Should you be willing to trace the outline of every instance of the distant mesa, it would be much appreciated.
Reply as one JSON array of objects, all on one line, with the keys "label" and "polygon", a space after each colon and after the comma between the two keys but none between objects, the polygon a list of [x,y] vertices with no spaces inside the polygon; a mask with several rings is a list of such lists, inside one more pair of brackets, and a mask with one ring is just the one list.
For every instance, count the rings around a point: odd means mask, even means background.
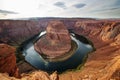
[{"label": "distant mesa", "polygon": [[47,33],[38,40],[34,45],[34,49],[40,54],[42,54],[48,57],[49,58],[56,58],[63,55],[68,52],[71,48],[71,38],[69,32],[63,23],[59,21],[50,21],[47,26],[46,31]]}]

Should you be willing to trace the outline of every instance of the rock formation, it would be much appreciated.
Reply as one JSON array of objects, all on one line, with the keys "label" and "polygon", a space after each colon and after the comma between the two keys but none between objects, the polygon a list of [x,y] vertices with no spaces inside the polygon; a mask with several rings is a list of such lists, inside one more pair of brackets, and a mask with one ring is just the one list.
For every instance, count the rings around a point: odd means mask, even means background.
[{"label": "rock formation", "polygon": [[14,77],[10,77],[6,74],[1,74],[0,72],[0,80],[59,80],[58,75],[55,73],[54,73],[50,75],[48,73],[41,71],[36,71],[29,74],[30,75],[22,74],[21,77],[23,78],[18,79]]},{"label": "rock formation", "polygon": [[19,77],[17,65],[16,67],[16,61],[15,52],[15,48],[12,47],[8,45],[4,44],[0,44],[0,72],[3,73],[7,73],[11,76]]},{"label": "rock formation", "polygon": [[46,32],[47,32],[45,36],[43,36],[36,42],[34,47],[37,52],[39,52],[39,54],[43,54],[48,56],[46,57],[55,58],[65,54],[67,52],[71,49],[71,40],[70,35],[68,31],[62,22],[58,21],[51,21],[50,23],[49,21],[48,27],[47,25]]},{"label": "rock formation", "polygon": [[[41,31],[41,24],[40,26],[39,22],[31,21],[19,21],[21,20],[17,21],[5,20],[6,21],[3,20],[1,21],[0,22],[0,42],[3,42],[7,44],[14,45],[12,44],[16,45],[20,45],[21,43],[22,42],[33,36],[37,34]],[[34,32],[31,30],[36,30]],[[20,37],[15,37],[18,36]]]},{"label": "rock formation", "polygon": [[[76,23],[73,27],[71,26],[74,32],[78,34],[83,35],[87,37],[93,42],[96,49],[96,51],[88,55],[87,61],[83,67],[85,67],[80,70],[73,72],[75,71],[70,71],[59,75],[59,80],[120,80],[120,30],[120,19],[116,20],[94,20],[80,19],[76,19]],[[2,20],[1,22],[0,20],[0,41],[6,43],[6,41],[9,42],[9,41],[14,43],[19,42],[20,42],[19,39],[24,39],[23,38],[27,39],[33,35],[37,34],[39,32],[38,29],[41,29],[36,25],[40,23],[43,24],[46,24],[43,19],[42,23],[39,21],[38,21],[39,23],[34,24],[29,21],[8,21],[10,24],[7,23],[3,25],[4,22],[6,22],[6,20]],[[50,77],[49,76],[49,75],[41,71],[35,71],[35,72],[27,74],[25,73],[22,77],[21,79],[30,79],[37,80],[35,79],[42,80],[55,80],[50,78],[52,78],[56,78],[57,74],[54,74]],[[0,79],[3,80],[20,80],[13,77],[9,77],[8,75],[4,74],[0,74]],[[63,19],[60,21],[64,20],[64,24],[66,24],[68,19]],[[29,28],[28,24],[26,25],[28,22],[31,27],[32,28],[28,29]],[[73,20],[75,23],[75,19],[69,19],[72,21]],[[23,26],[25,25],[25,27],[20,27]],[[23,24],[24,22],[25,22],[25,24]],[[69,26],[69,24],[66,25]],[[31,32],[30,33],[30,34],[27,33]],[[18,37],[19,35],[19,38]],[[46,77],[43,77],[44,76]]]}]

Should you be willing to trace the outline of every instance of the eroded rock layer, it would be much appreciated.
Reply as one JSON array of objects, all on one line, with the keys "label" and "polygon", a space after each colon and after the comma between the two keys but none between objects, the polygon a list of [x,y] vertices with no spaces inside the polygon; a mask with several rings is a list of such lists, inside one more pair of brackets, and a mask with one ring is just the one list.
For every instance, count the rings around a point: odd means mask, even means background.
[{"label": "eroded rock layer", "polygon": [[[61,19],[67,27],[69,29],[71,29],[77,34],[83,35],[87,37],[93,42],[96,49],[96,51],[91,53],[88,57],[87,61],[81,70],[76,72],[72,71],[59,75],[59,80],[120,80],[120,20],[102,20],[84,19]],[[6,20],[4,21],[0,21],[0,42],[6,43],[7,42],[11,42],[16,44],[17,42],[21,43],[22,42],[21,39],[25,38],[25,40],[34,35],[40,32],[37,30],[42,28],[41,27],[47,27],[45,25],[41,25],[42,24],[47,24],[47,22],[48,20],[39,21],[41,20],[36,21],[36,23],[37,24],[39,23],[40,26],[37,27],[35,24],[33,29],[33,25],[31,25],[35,22],[34,20],[32,24],[31,22],[32,21],[7,21],[9,24],[6,23]],[[43,75],[45,74],[40,71],[40,76],[39,74],[38,75],[39,71],[35,72],[31,73],[33,74],[26,74],[20,79],[25,79],[26,76],[26,79],[31,79],[35,80],[36,77],[39,80],[45,80],[45,78],[43,76],[41,79],[41,75]],[[2,78],[2,80],[9,80],[14,79],[12,80],[17,80],[16,78],[12,78],[7,75],[3,74],[0,74],[0,78]],[[32,28],[31,28],[28,30],[28,26],[22,27],[24,22],[30,24]],[[54,79],[50,79],[52,80],[54,80],[56,79],[53,75]],[[27,34],[28,31],[32,34]],[[34,79],[31,77],[35,77]],[[49,76],[50,75],[46,76],[49,77]],[[18,37],[19,35],[19,39]],[[56,73],[55,75],[57,75]],[[20,24],[22,25],[19,25]],[[29,37],[26,37],[27,36]]]},{"label": "eroded rock layer", "polygon": [[46,29],[46,33],[47,31],[46,35],[42,37],[36,42],[34,47],[37,52],[39,52],[39,54],[43,54],[48,56],[46,57],[55,58],[65,54],[66,53],[71,49],[71,40],[70,35],[67,29],[62,22],[58,21],[52,21],[50,22],[49,23]]},{"label": "eroded rock layer", "polygon": [[15,48],[12,47],[8,45],[4,44],[0,44],[0,72],[3,73],[7,73],[11,76],[19,77],[17,65],[16,67],[16,61],[15,52]]}]

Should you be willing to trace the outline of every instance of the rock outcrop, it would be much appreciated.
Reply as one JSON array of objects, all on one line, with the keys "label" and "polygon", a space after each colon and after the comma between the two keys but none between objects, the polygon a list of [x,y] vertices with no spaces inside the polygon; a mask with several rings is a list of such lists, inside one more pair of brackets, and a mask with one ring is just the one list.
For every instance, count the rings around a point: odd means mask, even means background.
[{"label": "rock outcrop", "polygon": [[[83,67],[85,67],[80,70],[73,72],[75,71],[70,71],[59,75],[59,80],[120,80],[120,40],[120,20],[95,20],[79,19],[70,19],[71,27],[76,34],[78,34],[83,35],[87,37],[93,42],[96,49],[96,51],[88,55],[88,57],[87,61]],[[28,29],[28,26],[22,27],[20,26],[23,26],[24,21],[7,21],[11,23],[10,24],[6,23],[6,19],[5,21],[0,21],[0,42],[4,42],[4,43],[12,41],[13,43],[20,42],[22,42],[19,40],[24,38],[27,39],[33,35],[37,34],[39,32],[38,29],[42,29],[35,25],[39,24],[40,26],[40,23],[43,24],[48,24],[44,20],[41,22],[35,24],[31,23],[31,21],[28,21],[30,27],[32,28]],[[35,71],[35,72],[27,74],[24,74],[21,79],[28,79],[49,80],[54,80],[57,78],[57,74],[54,74],[50,77],[48,74],[41,71]],[[8,75],[4,74],[0,74],[0,79],[3,80],[20,80],[13,77],[9,77]],[[69,19],[61,19],[68,28],[69,24],[65,21]],[[31,33],[29,34],[28,35],[28,30]],[[26,24],[27,20],[25,23]],[[71,21],[73,20],[73,22]],[[32,25],[30,24],[34,24]],[[20,32],[19,30],[20,28]],[[19,39],[18,37],[19,35]],[[10,26],[11,25],[13,26]],[[45,28],[45,25],[44,26]]]},{"label": "rock outcrop", "polygon": [[14,77],[10,77],[6,74],[1,74],[0,72],[0,80],[59,80],[58,75],[56,73],[50,74],[52,75],[48,75],[48,73],[41,71],[37,71],[33,72],[27,75],[28,74],[22,74],[21,77],[23,78],[18,79]]},{"label": "rock outcrop", "polygon": [[16,61],[15,52],[15,48],[12,47],[8,45],[4,44],[0,44],[0,73],[8,73],[9,75],[10,76],[19,77],[18,69],[16,65]]},{"label": "rock outcrop", "polygon": [[95,21],[91,22],[87,21],[83,22],[80,21],[76,22],[75,29],[76,27],[75,31],[77,34],[81,34],[87,37],[92,40],[96,49],[96,51],[89,55],[86,63],[85,64],[83,69],[77,72],[68,72],[67,74],[63,74],[59,76],[60,78],[60,80],[92,80],[120,80],[120,62],[119,63],[120,57],[120,41],[119,43],[120,38],[120,34],[119,29],[120,29],[119,25],[120,21],[105,21],[99,20],[101,21]]},{"label": "rock outcrop", "polygon": [[[42,28],[39,22],[33,21],[25,21],[27,20],[23,21],[17,20],[19,21],[12,20],[14,21],[10,20],[3,20],[1,21],[0,19],[0,42],[3,42],[7,44],[14,45],[19,45],[26,40],[37,34],[41,31]],[[34,30],[36,31],[33,31]]]},{"label": "rock outcrop", "polygon": [[50,23],[49,21],[48,27],[47,25],[46,32],[47,32],[45,36],[43,36],[35,43],[34,47],[36,51],[40,54],[48,55],[46,56],[50,58],[55,58],[65,54],[66,53],[71,49],[71,40],[70,35],[68,31],[62,22],[58,21],[51,21]]},{"label": "rock outcrop", "polygon": [[106,23],[103,25],[103,28],[100,35],[103,41],[106,41],[111,39],[115,39],[116,36],[119,35],[120,31],[120,23],[118,22],[113,22],[109,23],[110,22]]}]

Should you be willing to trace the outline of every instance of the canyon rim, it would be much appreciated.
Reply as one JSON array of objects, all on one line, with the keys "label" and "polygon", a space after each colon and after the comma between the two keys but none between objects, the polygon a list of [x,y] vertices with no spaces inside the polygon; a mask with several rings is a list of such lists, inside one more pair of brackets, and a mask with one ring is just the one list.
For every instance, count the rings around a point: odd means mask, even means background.
[{"label": "canyon rim", "polygon": [[[92,41],[96,51],[90,53],[88,56],[87,60],[80,70],[74,71],[69,71],[62,74],[57,74],[55,71],[53,74],[49,74],[46,72],[35,69],[34,67],[24,61],[23,59],[16,61],[15,52],[15,48],[17,52],[17,50],[18,46],[26,40],[30,39],[32,36],[37,35],[40,31],[45,30],[48,23],[50,21],[57,20],[53,18],[49,19],[45,18],[47,19],[35,20],[0,20],[0,49],[1,49],[0,53],[0,57],[1,61],[0,62],[0,66],[5,66],[5,68],[0,67],[0,80],[37,80],[35,79],[42,80],[89,80],[119,80],[120,78],[120,20],[118,19],[98,19],[100,20],[92,19],[77,19],[79,18],[71,19],[64,18],[62,19],[56,19],[62,21],[66,27],[66,28],[79,35],[82,35],[86,37]],[[9,65],[8,64],[13,65],[11,67],[6,65]],[[19,73],[20,77],[16,78],[18,75]],[[7,64],[3,64],[4,62],[4,60]],[[6,69],[6,73],[4,73],[5,71]],[[9,62],[10,60],[11,62],[11,63]]]}]

